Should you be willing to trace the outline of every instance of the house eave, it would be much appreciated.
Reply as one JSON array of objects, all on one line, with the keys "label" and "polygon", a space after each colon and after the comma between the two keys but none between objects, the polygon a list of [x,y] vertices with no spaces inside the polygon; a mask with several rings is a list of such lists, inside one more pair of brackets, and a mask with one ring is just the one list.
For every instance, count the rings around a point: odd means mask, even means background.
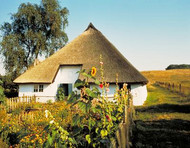
[{"label": "house eave", "polygon": [[51,84],[53,82],[14,82],[14,83],[19,85],[20,84]]}]

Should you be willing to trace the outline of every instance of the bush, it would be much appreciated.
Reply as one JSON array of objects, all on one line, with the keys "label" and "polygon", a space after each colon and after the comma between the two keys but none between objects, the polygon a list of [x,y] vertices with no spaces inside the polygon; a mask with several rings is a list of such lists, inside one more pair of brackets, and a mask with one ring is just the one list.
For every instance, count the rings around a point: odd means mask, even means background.
[{"label": "bush", "polygon": [[63,88],[61,87],[59,87],[57,91],[56,97],[56,101],[61,101],[65,100],[65,93]]}]

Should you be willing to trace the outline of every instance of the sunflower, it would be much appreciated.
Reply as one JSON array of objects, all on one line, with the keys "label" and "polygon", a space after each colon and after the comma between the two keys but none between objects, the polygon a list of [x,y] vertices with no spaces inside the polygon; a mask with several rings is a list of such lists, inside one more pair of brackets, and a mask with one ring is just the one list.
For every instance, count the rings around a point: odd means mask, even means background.
[{"label": "sunflower", "polygon": [[94,67],[92,67],[91,72],[91,76],[95,77],[94,76],[96,75],[96,68]]}]

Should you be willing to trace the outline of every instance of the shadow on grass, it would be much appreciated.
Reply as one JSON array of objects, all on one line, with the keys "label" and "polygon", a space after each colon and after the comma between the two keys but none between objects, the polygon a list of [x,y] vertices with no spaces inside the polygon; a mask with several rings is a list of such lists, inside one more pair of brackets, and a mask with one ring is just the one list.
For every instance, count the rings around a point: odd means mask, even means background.
[{"label": "shadow on grass", "polygon": [[186,113],[190,113],[190,104],[186,105],[169,104],[168,104],[161,104],[157,105],[142,107],[137,107],[134,109],[138,112],[147,112],[158,113],[167,112],[171,113],[173,112]]},{"label": "shadow on grass", "polygon": [[135,148],[141,147],[150,148],[148,147],[157,148],[189,148],[190,138],[190,121],[176,119],[174,120],[164,120],[152,121],[148,121],[144,122],[139,120],[140,121],[135,121],[135,128],[133,128],[133,136],[132,140],[133,146]]}]

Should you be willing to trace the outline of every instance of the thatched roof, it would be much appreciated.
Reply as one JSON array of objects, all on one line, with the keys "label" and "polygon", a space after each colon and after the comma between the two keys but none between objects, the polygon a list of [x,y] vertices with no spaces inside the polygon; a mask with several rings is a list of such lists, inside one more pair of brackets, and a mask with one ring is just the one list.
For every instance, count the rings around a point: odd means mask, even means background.
[{"label": "thatched roof", "polygon": [[82,65],[82,69],[90,70],[93,66],[97,68],[97,72],[96,77],[101,81],[100,70],[100,54],[103,58],[103,61],[105,81],[112,83],[116,82],[116,73],[118,73],[119,82],[124,83],[124,82],[131,83],[147,83],[148,81],[137,69],[133,67],[127,59],[107,40],[103,34],[99,31],[90,23],[87,29],[80,35],[71,42],[51,56],[36,66],[28,70],[20,76],[13,82],[18,83],[53,83],[60,66],[63,65]]}]

